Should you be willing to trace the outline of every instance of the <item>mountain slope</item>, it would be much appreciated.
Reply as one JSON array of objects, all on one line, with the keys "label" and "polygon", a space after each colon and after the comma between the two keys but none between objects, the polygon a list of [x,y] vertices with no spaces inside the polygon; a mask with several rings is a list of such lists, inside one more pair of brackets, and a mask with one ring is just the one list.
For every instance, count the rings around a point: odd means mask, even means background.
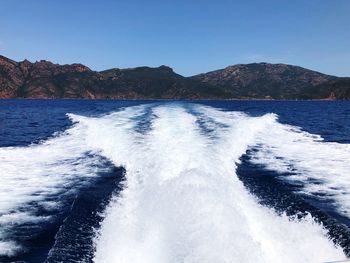
[{"label": "mountain slope", "polygon": [[198,81],[187,78],[175,73],[170,67],[165,66],[161,66],[157,68],[143,67],[128,69],[113,69],[100,72],[103,77],[104,82],[103,92],[113,97],[113,94],[132,92],[128,97],[137,98],[160,98],[164,99],[179,98],[187,98],[196,99],[204,97],[213,98],[224,98],[225,96],[223,91],[211,85],[204,84]]},{"label": "mountain slope", "polygon": [[259,98],[288,99],[303,98],[305,90],[336,79],[335,77],[306,69],[301,67],[283,64],[253,63],[251,64],[241,64],[227,67],[227,68],[193,76],[190,78],[212,85],[221,87],[233,97],[238,98]]},{"label": "mountain slope", "polygon": [[80,64],[64,65],[60,65],[45,61],[41,61],[33,63],[26,60],[22,62],[16,62],[0,55],[0,98],[15,98],[19,97],[28,98],[114,98],[119,99],[150,98],[176,99],[187,98],[195,99],[204,97],[209,98],[225,98],[225,94],[221,89],[184,77],[173,72],[171,68],[165,66],[161,66],[157,68],[143,67],[128,69],[112,69],[100,72],[92,71],[87,67]]},{"label": "mountain slope", "polygon": [[0,55],[0,97],[5,98],[23,97],[42,98],[68,97],[72,94],[85,95],[85,90],[81,86],[81,85],[73,87],[66,92],[65,88],[59,85],[59,80],[64,76],[73,78],[76,76],[90,78],[94,73],[87,67],[81,64],[63,65],[59,65],[43,60],[38,62],[32,63],[26,60],[20,62],[16,62]]},{"label": "mountain slope", "polygon": [[156,68],[144,67],[125,69],[111,69],[99,72],[90,69],[82,64],[60,65],[43,60],[33,63],[26,60],[19,63],[0,55],[0,98],[87,98],[138,99],[350,99],[350,83],[349,78],[338,78],[295,66],[280,64],[259,63],[234,65],[226,68],[190,77],[184,77],[174,72],[170,67],[162,66]]},{"label": "mountain slope", "polygon": [[307,94],[308,98],[317,98],[321,99],[328,96],[330,98],[328,99],[346,100],[350,100],[350,78],[348,77],[344,77],[342,78],[336,78],[329,81],[310,88],[306,90],[305,94]]}]

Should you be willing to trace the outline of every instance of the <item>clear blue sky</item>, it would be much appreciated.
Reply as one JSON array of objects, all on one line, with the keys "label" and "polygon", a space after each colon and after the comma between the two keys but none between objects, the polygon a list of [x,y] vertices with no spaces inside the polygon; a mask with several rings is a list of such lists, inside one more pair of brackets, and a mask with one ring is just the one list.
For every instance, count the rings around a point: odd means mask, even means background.
[{"label": "clear blue sky", "polygon": [[114,67],[157,66],[164,64],[173,67],[176,72],[185,75],[190,75],[225,67],[232,64],[257,62],[285,63],[298,65],[338,76],[350,76],[350,0],[259,0],[231,1],[219,0],[215,1],[167,0],[146,0],[142,1],[130,0],[115,1],[65,0],[0,0],[0,54],[4,55],[16,60],[27,58],[32,61],[43,59],[50,60],[56,63],[67,63],[80,62],[96,70],[101,70]]}]

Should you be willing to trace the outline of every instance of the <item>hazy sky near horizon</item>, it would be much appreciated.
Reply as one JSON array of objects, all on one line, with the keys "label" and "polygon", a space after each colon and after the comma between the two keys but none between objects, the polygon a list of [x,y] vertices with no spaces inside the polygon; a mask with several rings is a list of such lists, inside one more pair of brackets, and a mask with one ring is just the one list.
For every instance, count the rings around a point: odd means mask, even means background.
[{"label": "hazy sky near horizon", "polygon": [[32,61],[43,59],[62,64],[80,62],[95,70],[101,70],[115,67],[158,66],[163,64],[173,67],[175,71],[186,76],[222,68],[232,64],[258,62],[284,63],[298,65],[329,74],[340,76],[350,76],[350,0],[254,0],[238,1],[220,0],[214,1],[156,0],[140,1],[134,0],[114,1],[70,0],[51,1],[45,0],[0,0],[0,54],[18,61],[26,58]]}]

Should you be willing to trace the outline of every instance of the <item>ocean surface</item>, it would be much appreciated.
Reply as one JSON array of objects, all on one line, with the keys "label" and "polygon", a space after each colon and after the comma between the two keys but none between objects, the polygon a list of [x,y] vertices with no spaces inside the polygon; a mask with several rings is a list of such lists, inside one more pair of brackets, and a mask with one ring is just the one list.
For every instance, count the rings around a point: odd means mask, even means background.
[{"label": "ocean surface", "polygon": [[328,262],[346,260],[350,255],[350,102],[320,101],[189,101],[35,100],[0,100],[0,262],[95,262],[156,263],[286,262]]}]

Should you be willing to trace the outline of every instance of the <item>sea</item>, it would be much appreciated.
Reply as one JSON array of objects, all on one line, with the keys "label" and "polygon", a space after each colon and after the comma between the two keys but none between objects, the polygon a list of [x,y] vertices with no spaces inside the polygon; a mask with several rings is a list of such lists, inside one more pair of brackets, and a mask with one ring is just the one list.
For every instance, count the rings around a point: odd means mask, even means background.
[{"label": "sea", "polygon": [[0,100],[0,262],[48,262],[159,263],[332,262],[348,260],[350,256],[350,102],[342,101],[194,101],[88,100],[28,100]]}]

